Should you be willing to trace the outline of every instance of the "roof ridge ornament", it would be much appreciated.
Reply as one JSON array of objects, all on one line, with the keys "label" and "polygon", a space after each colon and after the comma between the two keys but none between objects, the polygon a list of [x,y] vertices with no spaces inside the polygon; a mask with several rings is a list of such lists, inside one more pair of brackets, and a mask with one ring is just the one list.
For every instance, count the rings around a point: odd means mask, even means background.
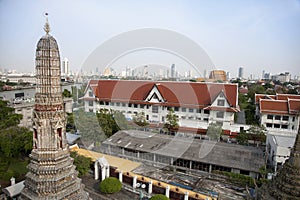
[{"label": "roof ridge ornament", "polygon": [[50,30],[50,26],[48,20],[48,13],[45,13],[46,21],[46,22],[44,26],[44,28],[43,28],[47,35],[48,35],[51,29]]}]

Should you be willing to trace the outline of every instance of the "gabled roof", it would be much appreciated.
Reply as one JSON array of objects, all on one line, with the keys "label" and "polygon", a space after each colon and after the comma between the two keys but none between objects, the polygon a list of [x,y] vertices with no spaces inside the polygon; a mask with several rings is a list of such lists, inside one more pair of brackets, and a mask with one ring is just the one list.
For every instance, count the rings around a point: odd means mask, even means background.
[{"label": "gabled roof", "polygon": [[269,95],[263,94],[255,94],[255,101],[258,101],[260,110],[261,113],[270,114],[288,114],[295,115],[299,113],[300,111],[300,95],[284,94]]},{"label": "gabled roof", "polygon": [[20,182],[15,184],[7,187],[1,190],[4,192],[4,193],[10,197],[14,197],[20,194],[24,187],[24,181],[22,181]]},{"label": "gabled roof", "polygon": [[147,103],[145,100],[152,88],[156,85],[159,91],[163,97],[165,102],[160,103],[166,106],[195,107],[202,108],[206,107],[212,104],[213,101],[222,90],[228,101],[230,106],[234,108],[238,108],[238,95],[237,84],[216,83],[184,82],[165,82],[161,81],[157,82],[149,81],[123,80],[92,80],[89,84],[97,82],[97,88],[95,92],[95,96],[101,101],[114,101],[136,103]]},{"label": "gabled roof", "polygon": [[255,104],[258,104],[261,98],[262,99],[276,99],[276,96],[275,95],[261,94],[255,94]]},{"label": "gabled roof", "polygon": [[288,106],[287,101],[280,100],[276,100],[260,99],[260,111],[261,113],[278,114],[289,114],[289,110]]},{"label": "gabled roof", "polygon": [[296,99],[300,100],[300,95],[288,94],[276,94],[276,99],[279,100],[285,100],[292,99]]},{"label": "gabled roof", "polygon": [[288,103],[289,111],[291,114],[299,114],[300,110],[300,99],[288,99]]}]

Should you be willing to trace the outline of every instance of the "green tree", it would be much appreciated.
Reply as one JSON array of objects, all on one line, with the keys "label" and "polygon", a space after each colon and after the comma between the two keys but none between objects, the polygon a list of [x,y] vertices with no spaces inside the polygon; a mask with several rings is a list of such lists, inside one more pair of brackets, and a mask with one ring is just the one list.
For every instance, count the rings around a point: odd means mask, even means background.
[{"label": "green tree", "polygon": [[0,100],[0,133],[0,180],[9,180],[13,176],[17,179],[24,175],[27,171],[26,165],[27,165],[28,156],[32,148],[32,132],[28,128],[17,126],[22,118],[22,115],[16,114],[14,112],[14,108],[9,107],[7,101]]},{"label": "green tree", "polygon": [[101,192],[107,194],[111,194],[119,192],[122,188],[122,184],[121,183],[117,178],[113,177],[109,177],[105,179],[100,183],[99,187]]},{"label": "green tree", "polygon": [[177,116],[172,108],[170,108],[168,113],[166,117],[166,123],[164,124],[164,128],[166,128],[170,131],[169,132],[175,131],[173,132],[177,132],[177,131],[179,127],[178,120],[178,114]]},{"label": "green tree", "polygon": [[[122,129],[121,128],[119,125],[119,122],[123,122],[126,120],[124,115],[120,112],[106,109],[101,109],[97,112],[97,116],[100,126],[106,137],[110,137],[111,136],[118,131]],[[126,124],[122,123],[121,124],[125,126],[125,125]],[[122,128],[124,128],[123,126]]]},{"label": "green tree", "polygon": [[73,112],[76,129],[78,130],[81,136],[81,141],[90,145],[90,143],[96,142],[100,142],[105,141],[106,137],[99,124],[99,122],[95,113],[88,112],[84,112],[83,108],[78,110]]},{"label": "green tree", "polygon": [[220,137],[222,133],[222,126],[216,123],[210,123],[207,129],[206,135],[208,136],[210,140],[212,140],[219,141],[220,139]]},{"label": "green tree", "polygon": [[77,172],[78,170],[78,176],[80,177],[85,175],[89,172],[90,168],[90,166],[92,162],[91,158],[90,158],[80,155],[75,151],[71,151],[70,154],[71,157],[74,158],[74,164],[76,167]]},{"label": "green tree", "polygon": [[66,128],[66,132],[70,132],[74,133],[76,130],[75,122],[74,118],[74,114],[72,113],[66,113],[67,115],[67,121]]},{"label": "green tree", "polygon": [[78,92],[77,91],[77,87],[76,86],[72,86],[71,88],[72,92],[73,96],[72,94],[73,100],[75,102],[77,102],[78,98],[77,97]]},{"label": "green tree", "polygon": [[13,126],[8,128],[1,130],[0,139],[0,150],[2,155],[7,158],[18,157],[23,154],[24,155],[28,155],[30,152],[32,148],[32,133],[28,128],[16,126]]},{"label": "green tree", "polygon": [[[266,143],[266,128],[262,125],[252,125],[247,131],[250,136],[250,137],[254,142],[255,145],[257,140],[260,144],[265,143]],[[257,145],[259,145],[259,144],[258,142]]]},{"label": "green tree", "polygon": [[152,200],[168,200],[170,199],[166,196],[162,194],[157,194],[153,196],[149,199]]},{"label": "green tree", "polygon": [[148,121],[146,120],[145,113],[143,112],[138,113],[136,116],[134,116],[133,120],[135,124],[143,128],[144,128],[149,125]]},{"label": "green tree", "polygon": [[250,101],[245,109],[245,113],[246,121],[247,124],[256,125],[260,124],[259,123],[258,119],[255,116],[255,110],[256,108],[254,102],[255,104],[255,94],[264,94],[266,93],[266,89],[263,86],[259,85],[252,85],[248,87],[248,93],[247,95],[250,100]]},{"label": "green tree", "polygon": [[245,131],[241,131],[236,137],[237,142],[242,145],[244,145],[248,144],[249,137],[247,133]]},{"label": "green tree", "polygon": [[123,113],[119,111],[113,111],[113,118],[117,124],[117,126],[118,126],[120,130],[126,130],[130,127],[128,127],[128,122],[125,117]]},{"label": "green tree", "polygon": [[85,95],[84,91],[85,92],[87,85],[87,83],[83,83],[79,89],[77,90],[78,94],[77,97],[78,95],[78,103],[82,103],[82,100],[79,99]]},{"label": "green tree", "polygon": [[13,108],[8,106],[8,101],[3,101],[1,98],[0,100],[0,130],[2,130],[9,127],[16,126],[19,124],[21,119],[22,119],[22,115],[20,114],[16,114],[14,111],[16,110]]},{"label": "green tree", "polygon": [[72,95],[70,91],[66,89],[65,88],[62,94],[63,97],[70,98],[72,97]]}]

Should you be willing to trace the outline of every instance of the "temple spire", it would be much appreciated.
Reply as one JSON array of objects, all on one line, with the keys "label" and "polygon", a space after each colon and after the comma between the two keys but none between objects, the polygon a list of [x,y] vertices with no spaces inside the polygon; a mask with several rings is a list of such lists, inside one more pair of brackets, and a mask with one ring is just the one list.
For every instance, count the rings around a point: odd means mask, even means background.
[{"label": "temple spire", "polygon": [[51,29],[50,30],[50,26],[48,20],[48,13],[45,13],[46,18],[46,22],[44,26],[44,30],[46,33],[48,35]]}]

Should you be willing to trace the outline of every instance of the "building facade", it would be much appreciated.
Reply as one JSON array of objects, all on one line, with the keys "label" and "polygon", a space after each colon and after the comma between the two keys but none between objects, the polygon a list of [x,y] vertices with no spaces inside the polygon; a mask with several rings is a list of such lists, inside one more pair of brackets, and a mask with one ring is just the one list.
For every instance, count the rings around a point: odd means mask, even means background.
[{"label": "building facade", "polygon": [[77,177],[78,173],[73,164],[73,160],[70,156],[69,149],[67,142],[65,130],[66,123],[64,107],[60,82],[61,75],[59,50],[56,40],[49,34],[50,28],[47,20],[44,29],[47,33],[38,41],[36,52],[36,73],[37,81],[34,109],[33,114],[33,148],[30,157],[30,162],[28,166],[28,172],[24,184],[25,186],[21,194],[21,199],[29,200],[33,199],[37,200],[48,199],[75,199],[80,200],[89,198],[87,193],[83,190],[83,186],[80,179]]},{"label": "building facade", "polygon": [[235,84],[178,82],[164,82],[120,80],[91,80],[87,87],[83,98],[84,102],[84,108],[86,112],[96,112],[102,108],[116,110],[122,112],[128,120],[132,120],[137,114],[142,112],[145,114],[147,121],[153,124],[160,124],[166,122],[166,117],[171,107],[179,118],[179,126],[197,129],[207,129],[210,123],[217,123],[221,125],[223,129],[229,132],[239,132],[242,125],[238,125],[234,123],[234,114],[239,112],[238,99],[238,86]]},{"label": "building facade", "polygon": [[102,143],[101,150],[103,153],[141,162],[147,165],[153,165],[159,167],[163,167],[172,166],[180,171],[197,173],[206,172],[211,173],[215,171],[226,171],[250,176],[257,179],[259,173],[259,169],[263,166],[265,162],[262,149],[257,148],[255,147],[224,143],[218,143],[205,140],[200,140],[189,137],[175,137],[167,135],[131,130],[126,131],[119,131]]},{"label": "building facade", "polygon": [[283,165],[290,155],[293,146],[295,141],[296,136],[298,132],[300,119],[299,120],[300,104],[300,95],[284,94],[269,95],[263,94],[255,94],[256,111],[256,115],[260,120],[260,124],[266,127],[267,131],[266,149],[268,156],[268,161],[270,165],[274,168],[275,174],[278,168]]}]

